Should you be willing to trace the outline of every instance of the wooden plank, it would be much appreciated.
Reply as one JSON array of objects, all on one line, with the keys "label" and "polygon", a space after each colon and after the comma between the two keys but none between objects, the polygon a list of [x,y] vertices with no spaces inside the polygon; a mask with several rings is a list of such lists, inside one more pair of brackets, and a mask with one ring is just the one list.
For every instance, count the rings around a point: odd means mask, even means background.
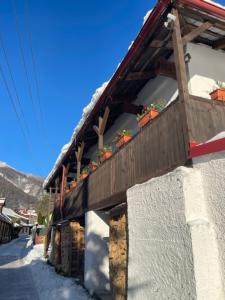
[{"label": "wooden plank", "polygon": [[160,59],[156,64],[154,70],[157,75],[159,75],[172,78],[176,80],[176,73],[175,64],[172,62],[168,62],[168,61],[164,59]]},{"label": "wooden plank", "polygon": [[135,81],[144,80],[148,80],[155,77],[155,73],[153,72],[133,72],[129,73],[125,79],[127,81]]},{"label": "wooden plank", "polygon": [[211,27],[212,27],[212,24],[210,22],[206,22],[204,23],[193,30],[187,34],[182,38],[183,45],[185,45],[193,40],[205,31]]}]

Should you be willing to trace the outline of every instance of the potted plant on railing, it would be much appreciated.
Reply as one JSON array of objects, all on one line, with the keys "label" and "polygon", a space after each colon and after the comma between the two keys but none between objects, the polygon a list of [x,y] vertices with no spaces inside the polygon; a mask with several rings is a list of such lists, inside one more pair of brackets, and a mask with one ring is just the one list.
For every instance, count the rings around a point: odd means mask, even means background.
[{"label": "potted plant on railing", "polygon": [[112,147],[107,145],[104,145],[103,149],[99,151],[99,153],[100,161],[102,162],[108,159],[112,156]]},{"label": "potted plant on railing", "polygon": [[164,109],[165,105],[165,101],[163,100],[161,100],[161,101],[153,103],[149,106],[145,106],[142,112],[142,113],[137,115],[138,126],[141,128],[144,126],[151,120],[158,116],[160,112]]},{"label": "potted plant on railing", "polygon": [[217,81],[214,89],[210,94],[212,100],[223,101],[225,101],[225,83],[220,81]]},{"label": "potted plant on railing", "polygon": [[93,172],[97,169],[98,165],[98,163],[94,161],[91,161],[89,165],[90,170]]},{"label": "potted plant on railing", "polygon": [[77,182],[78,181],[75,180],[71,181],[70,186],[71,189],[76,188],[77,184]]},{"label": "potted plant on railing", "polygon": [[84,180],[89,174],[89,169],[90,168],[86,167],[82,170],[80,177],[80,180]]},{"label": "potted plant on railing", "polygon": [[117,135],[114,140],[115,143],[117,148],[121,148],[125,143],[129,142],[132,138],[132,132],[129,130],[121,130],[123,131],[119,131],[118,130]]}]

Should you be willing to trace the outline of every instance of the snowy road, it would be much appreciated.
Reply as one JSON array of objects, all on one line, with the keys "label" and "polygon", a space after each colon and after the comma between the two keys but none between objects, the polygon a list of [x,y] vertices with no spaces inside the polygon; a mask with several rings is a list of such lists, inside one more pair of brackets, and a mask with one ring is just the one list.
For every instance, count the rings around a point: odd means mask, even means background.
[{"label": "snowy road", "polygon": [[38,245],[33,247],[29,238],[25,236],[23,236],[7,244],[0,245],[0,300],[54,300],[88,300],[92,299],[81,286],[77,285],[74,279],[66,278],[55,273],[54,268],[47,265],[42,257],[43,249],[43,245]]},{"label": "snowy road", "polygon": [[28,241],[26,237],[23,237],[7,244],[0,246],[0,284],[1,288],[0,295],[0,300],[26,300],[30,299],[37,300],[39,299],[32,275],[31,269],[28,265],[24,265],[23,258],[26,256],[30,249],[26,247]]}]

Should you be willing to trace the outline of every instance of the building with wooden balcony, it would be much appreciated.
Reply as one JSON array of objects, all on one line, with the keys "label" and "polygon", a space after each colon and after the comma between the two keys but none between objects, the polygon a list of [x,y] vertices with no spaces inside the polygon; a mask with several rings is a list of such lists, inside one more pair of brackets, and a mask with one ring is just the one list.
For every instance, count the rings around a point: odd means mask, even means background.
[{"label": "building with wooden balcony", "polygon": [[[221,214],[225,212],[221,188],[225,181],[224,160],[225,142],[222,134],[225,130],[225,98],[224,94],[225,68],[225,9],[219,5],[201,0],[160,0],[154,7],[125,57],[108,83],[96,92],[81,121],[76,128],[69,144],[64,147],[43,187],[55,197],[52,226],[52,248],[51,261],[55,266],[66,274],[80,278],[91,293],[112,299],[225,299],[223,288],[225,282],[222,271],[225,260],[221,258],[225,245],[223,236],[225,232]],[[117,139],[117,146],[112,142],[119,130],[130,138],[123,143]],[[218,152],[219,156],[212,157],[212,153]],[[105,143],[113,148],[104,147]],[[204,249],[207,253],[204,257]]]}]

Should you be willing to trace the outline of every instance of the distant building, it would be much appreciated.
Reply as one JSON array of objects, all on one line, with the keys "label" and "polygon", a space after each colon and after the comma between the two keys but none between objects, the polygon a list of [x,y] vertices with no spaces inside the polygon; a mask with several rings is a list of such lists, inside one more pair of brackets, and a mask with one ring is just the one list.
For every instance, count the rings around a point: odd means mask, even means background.
[{"label": "distant building", "polygon": [[22,208],[16,210],[17,212],[20,216],[25,218],[29,220],[29,224],[33,224],[32,225],[36,223],[37,221],[37,215],[36,210],[32,209]]}]

